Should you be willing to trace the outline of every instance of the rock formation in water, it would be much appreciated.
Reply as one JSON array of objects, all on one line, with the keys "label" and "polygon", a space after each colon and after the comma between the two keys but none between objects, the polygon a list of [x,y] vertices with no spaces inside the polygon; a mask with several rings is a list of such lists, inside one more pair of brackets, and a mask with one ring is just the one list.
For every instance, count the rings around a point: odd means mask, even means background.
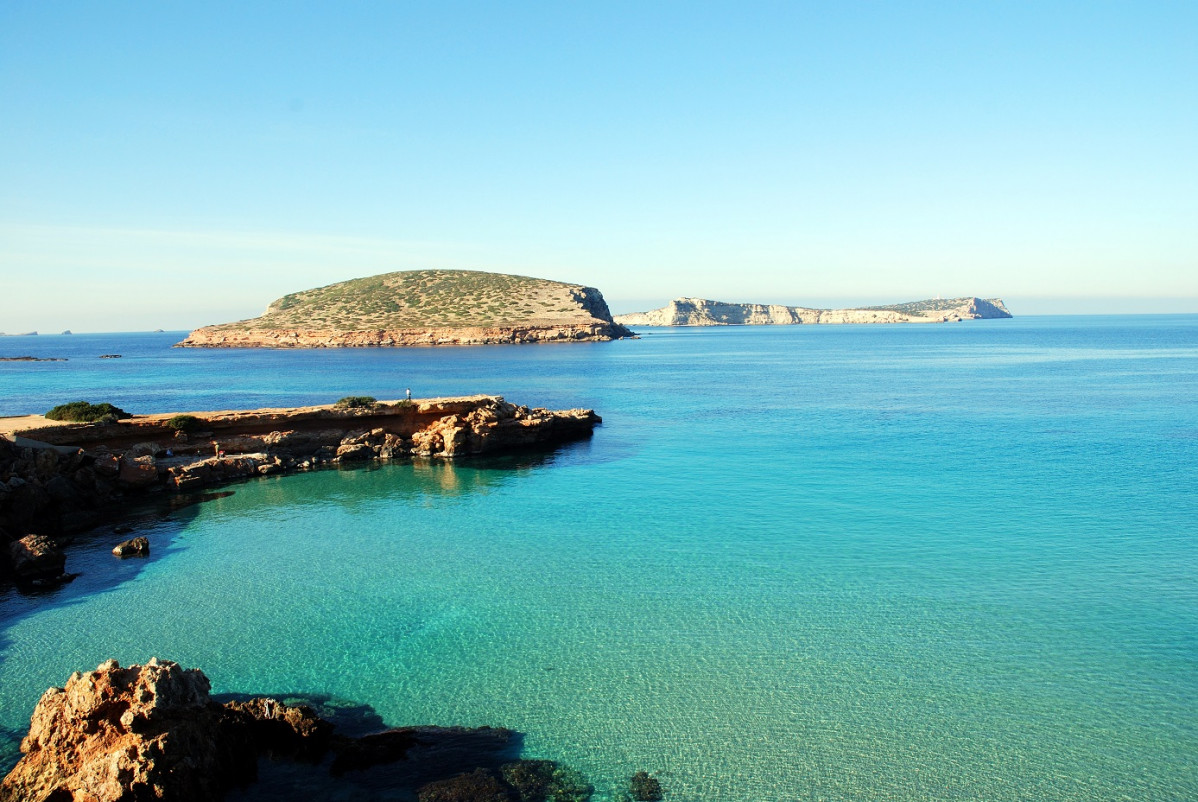
[{"label": "rock formation in water", "polygon": [[694,326],[895,323],[923,323],[1011,317],[1001,299],[983,299],[975,298],[935,299],[888,306],[832,310],[776,305],[727,303],[695,298],[678,298],[661,308],[646,312],[615,316],[615,320],[627,326]]},{"label": "rock formation in water", "polygon": [[586,409],[555,411],[516,405],[494,395],[374,403],[346,409],[333,405],[285,409],[145,415],[101,423],[65,423],[38,416],[5,419],[6,437],[0,434],[0,572],[7,566],[23,584],[70,577],[52,566],[47,555],[32,552],[47,545],[41,541],[21,545],[11,542],[25,535],[56,535],[81,531],[99,522],[102,510],[162,489],[188,491],[235,480],[341,464],[426,457],[443,459],[554,444],[589,436],[601,417]]},{"label": "rock formation in water", "polygon": [[120,667],[116,661],[107,661],[94,671],[72,675],[64,687],[46,690],[33,712],[29,733],[21,743],[22,758],[0,785],[0,802],[53,802],[69,800],[104,802],[147,799],[165,799],[186,802],[219,799],[227,790],[255,779],[259,753],[301,757],[319,756],[327,748],[332,727],[306,708],[293,708],[266,698],[220,706],[209,698],[210,682],[199,669],[184,670],[174,662],[152,659],[143,666]]},{"label": "rock formation in water", "polygon": [[183,669],[175,662],[154,660],[124,668],[112,659],[93,671],[73,674],[63,688],[50,688],[35,706],[28,734],[21,743],[22,758],[0,784],[0,802],[127,802],[156,799],[186,802],[220,800],[228,790],[256,781],[259,757],[293,761],[292,787],[271,789],[280,798],[315,798],[317,787],[327,798],[375,798],[382,789],[386,798],[415,798],[422,802],[476,802],[483,799],[510,802],[587,802],[594,790],[581,774],[553,761],[512,759],[519,746],[518,734],[502,728],[405,727],[355,738],[344,736],[306,705],[290,705],[265,697],[220,704],[211,699],[209,679],[198,669]]},{"label": "rock formation in water", "polygon": [[188,347],[378,347],[560,342],[616,339],[635,335],[614,321],[600,291],[593,288],[527,277],[460,270],[432,270],[397,272],[348,281],[284,296],[272,303],[261,317],[198,329],[177,345]]}]

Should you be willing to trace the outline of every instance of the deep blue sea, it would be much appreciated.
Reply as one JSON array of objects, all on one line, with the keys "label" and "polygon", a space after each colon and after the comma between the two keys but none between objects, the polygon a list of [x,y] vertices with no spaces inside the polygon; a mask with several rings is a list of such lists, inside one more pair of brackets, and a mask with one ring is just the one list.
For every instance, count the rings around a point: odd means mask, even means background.
[{"label": "deep blue sea", "polygon": [[137,523],[154,548],[150,560],[116,562],[107,529],[71,550],[68,568],[83,575],[49,596],[0,595],[0,724],[5,768],[41,692],[110,657],[132,664],[156,655],[204,669],[217,692],[315,696],[362,707],[387,724],[501,725],[524,733],[524,756],[559,759],[583,771],[607,801],[641,768],[660,778],[668,800],[1198,800],[1198,316],[1029,317],[942,325],[645,329],[642,340],[591,344],[395,350],[233,351],[170,349],[183,333],[0,337],[0,356],[69,356],[69,362],[0,363],[0,414],[38,413],[67,400],[109,401],[135,413],[328,403],[348,394],[392,398],[494,393],[531,406],[595,408],[605,421],[590,440],[545,453],[484,461],[408,464],[277,477],[231,486],[234,494]]}]

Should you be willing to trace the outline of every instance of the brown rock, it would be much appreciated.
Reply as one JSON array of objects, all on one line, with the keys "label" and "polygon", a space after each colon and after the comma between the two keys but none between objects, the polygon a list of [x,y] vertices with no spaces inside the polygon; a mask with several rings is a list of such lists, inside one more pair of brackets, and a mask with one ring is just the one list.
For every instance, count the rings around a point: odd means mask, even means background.
[{"label": "brown rock", "polygon": [[228,787],[253,779],[257,760],[249,740],[225,723],[225,709],[209,701],[209,680],[198,670],[184,670],[172,662],[152,659],[144,665],[123,669],[113,660],[100,665],[96,671],[72,675],[64,688],[50,688],[34,709],[29,733],[20,745],[24,757],[0,785],[0,802],[54,802],[69,800],[101,802],[164,798],[182,802],[218,799]]},{"label": "brown rock", "polygon": [[225,708],[232,716],[241,717],[247,722],[249,731],[258,750],[276,757],[289,757],[313,761],[318,760],[327,751],[333,730],[333,725],[317,716],[312,709],[304,705],[289,706],[270,698],[256,698],[243,702],[226,702]]},{"label": "brown rock", "polygon": [[377,455],[373,447],[364,443],[353,443],[339,446],[336,452],[336,457],[339,461],[343,462],[366,461],[372,459]]},{"label": "brown rock", "polygon": [[412,435],[413,453],[422,456],[455,456],[467,442],[471,433],[468,421],[460,416],[455,414],[445,416],[424,429]]},{"label": "brown rock", "polygon": [[150,548],[147,538],[143,537],[136,537],[119,543],[112,551],[115,556],[123,558],[134,556],[140,556],[144,557],[149,556]]},{"label": "brown rock", "polygon": [[99,475],[111,478],[115,477],[119,474],[121,466],[120,458],[114,454],[109,453],[97,455],[92,469]]},{"label": "brown rock", "polygon": [[126,458],[122,460],[118,478],[121,485],[130,488],[144,488],[156,483],[158,479],[158,471],[155,459],[151,455],[132,458]]},{"label": "brown rock", "polygon": [[63,575],[65,564],[65,556],[55,541],[46,535],[27,535],[9,545],[9,557],[13,572],[19,581],[56,578]]}]

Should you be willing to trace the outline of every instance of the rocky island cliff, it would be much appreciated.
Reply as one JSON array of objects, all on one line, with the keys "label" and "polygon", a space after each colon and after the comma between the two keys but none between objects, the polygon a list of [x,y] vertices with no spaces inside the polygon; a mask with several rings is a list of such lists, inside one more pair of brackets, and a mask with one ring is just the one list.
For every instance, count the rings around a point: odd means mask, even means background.
[{"label": "rocky island cliff", "polygon": [[197,329],[176,345],[186,347],[268,347],[272,348],[383,347],[601,341],[635,336],[629,329],[615,322],[601,293],[595,288],[521,276],[461,270],[399,271],[289,294],[273,302],[261,317]]},{"label": "rocky island cliff", "polygon": [[777,305],[728,303],[703,299],[682,297],[672,301],[664,307],[646,312],[615,316],[616,321],[627,326],[700,326],[892,323],[926,323],[1012,317],[1001,300],[977,298],[935,299],[885,306],[844,309],[822,309]]}]

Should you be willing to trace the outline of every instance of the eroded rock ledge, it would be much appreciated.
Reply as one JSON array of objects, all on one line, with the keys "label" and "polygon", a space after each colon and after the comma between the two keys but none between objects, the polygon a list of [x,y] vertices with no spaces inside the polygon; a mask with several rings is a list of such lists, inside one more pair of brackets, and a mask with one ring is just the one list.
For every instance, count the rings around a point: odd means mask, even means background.
[{"label": "eroded rock ledge", "polygon": [[354,738],[338,735],[335,726],[304,704],[292,705],[262,697],[219,704],[210,697],[210,681],[201,671],[152,658],[145,664],[124,668],[111,659],[93,671],[73,674],[63,688],[48,689],[33,711],[29,733],[21,743],[22,758],[0,784],[0,802],[122,802],[146,799],[198,802],[220,799],[230,790],[256,781],[261,756],[309,765],[304,798],[326,798],[327,786],[341,786],[328,797],[357,798],[358,783],[369,772],[403,761],[403,777],[382,777],[386,788],[424,802],[444,801],[585,802],[594,790],[580,774],[551,760],[518,760],[519,734],[503,728],[405,727]]},{"label": "eroded rock ledge", "polygon": [[373,460],[394,460],[414,457],[453,458],[563,442],[588,436],[601,419],[590,409],[554,411],[511,404],[497,396],[483,396],[383,402],[352,410],[330,406],[138,416],[105,424],[62,424],[37,416],[6,421],[8,438],[0,437],[0,569],[6,557],[12,566],[20,556],[24,565],[38,565],[22,558],[30,548],[21,542],[25,535],[54,536],[80,531],[98,523],[102,509],[156,490],[188,491],[240,479]]},{"label": "eroded rock ledge", "polygon": [[353,331],[284,329],[240,329],[223,326],[206,327],[193,331],[175,347],[251,348],[403,347],[420,346],[516,344],[595,341],[608,341],[636,336],[628,329],[611,321],[581,324],[503,326],[481,327],[440,327]]}]

